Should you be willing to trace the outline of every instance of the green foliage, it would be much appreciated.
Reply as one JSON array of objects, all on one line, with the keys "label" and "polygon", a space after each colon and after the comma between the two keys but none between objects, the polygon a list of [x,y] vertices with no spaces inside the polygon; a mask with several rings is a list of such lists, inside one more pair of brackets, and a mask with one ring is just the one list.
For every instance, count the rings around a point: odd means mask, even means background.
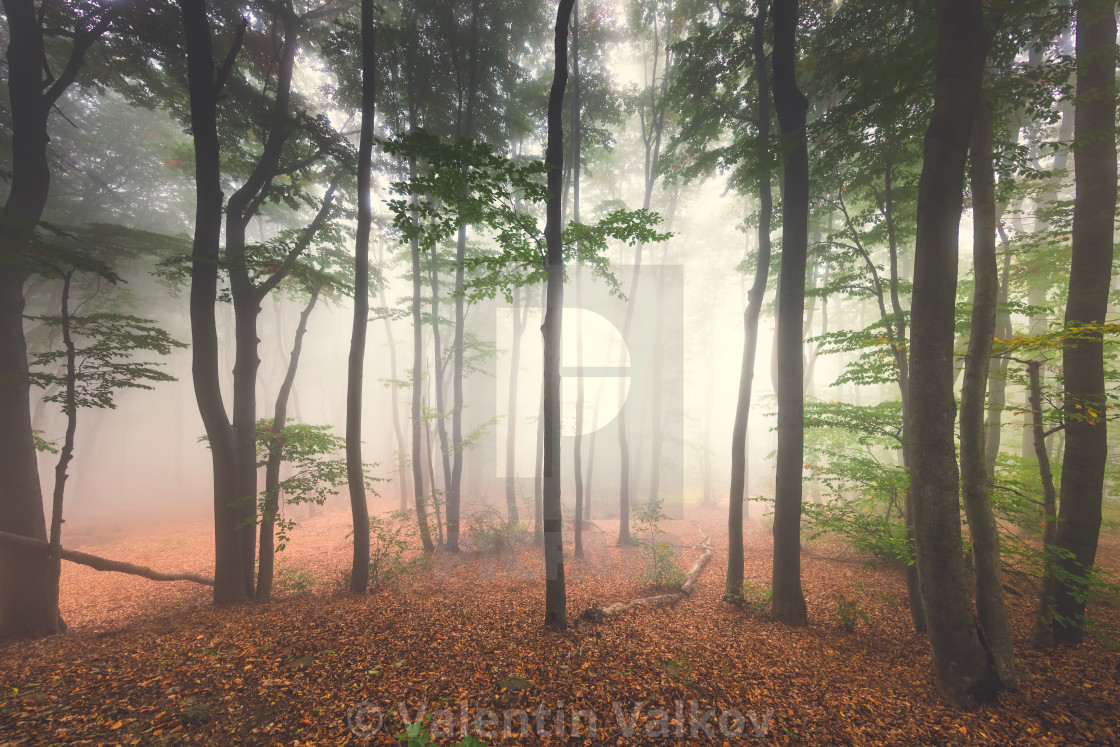
[{"label": "green foliage", "polygon": [[511,524],[494,508],[489,506],[468,515],[464,523],[462,539],[464,546],[478,552],[486,553],[503,551],[524,543],[531,539],[532,534],[528,524],[522,522]]},{"label": "green foliage", "polygon": [[315,575],[303,565],[290,566],[284,563],[278,563],[275,571],[274,586],[276,590],[295,595],[307,594],[314,586],[317,580]]},{"label": "green foliage", "polygon": [[[153,389],[152,383],[174,381],[174,377],[158,368],[163,364],[133,360],[134,356],[141,351],[166,356],[175,348],[186,348],[184,344],[173,339],[152,320],[123,314],[98,313],[85,316],[69,316],[70,333],[75,345],[75,390],[72,405],[67,394],[66,362],[68,353],[65,349],[47,350],[33,355],[30,362],[32,370],[28,375],[33,384],[50,392],[43,399],[62,405],[64,413],[70,413],[71,408],[115,408],[115,394],[122,389]],[[61,328],[63,320],[61,316],[30,317],[51,328]]]},{"label": "green foliage", "polygon": [[[422,130],[379,142],[387,154],[416,161],[423,167],[413,179],[393,183],[392,190],[403,197],[387,201],[402,241],[417,240],[425,253],[453,236],[461,225],[472,225],[488,233],[498,247],[496,251],[477,253],[466,259],[466,268],[472,272],[462,291],[471,300],[494,298],[499,292],[511,301],[513,287],[544,282],[547,274],[543,229],[532,208],[545,205],[549,196],[544,180],[548,167],[541,161],[519,164],[495,153],[488,145],[464,139],[449,144]],[[655,230],[662,218],[652,211],[617,209],[605,213],[596,224],[569,223],[561,237],[566,261],[587,265],[617,293],[621,292],[605,254],[610,239],[633,243],[665,241],[672,235]]]},{"label": "green foliage", "polygon": [[43,432],[38,430],[32,432],[36,451],[39,453],[47,453],[57,455],[59,451],[54,442],[47,440],[40,435]]},{"label": "green foliage", "polygon": [[[432,716],[428,715],[423,721],[419,720],[407,725],[404,731],[392,737],[398,742],[406,747],[427,747],[437,744],[427,726]],[[486,742],[479,740],[472,735],[468,734],[462,738],[454,747],[486,747]]]},{"label": "green foliage", "polygon": [[[899,322],[894,315],[889,315],[861,330],[840,330],[807,339],[806,343],[818,343],[818,355],[841,354],[856,354],[856,358],[846,363],[844,371],[831,385],[836,386],[846,383],[861,385],[894,384],[898,378],[898,372],[887,329]],[[903,341],[897,344],[902,348],[907,344]]]},{"label": "green foliage", "polygon": [[[277,505],[311,503],[322,505],[331,496],[338,494],[338,488],[348,482],[346,459],[342,456],[334,456],[345,449],[345,439],[332,433],[332,426],[289,423],[278,433],[273,430],[273,419],[266,418],[258,420],[256,429],[258,468],[268,465],[270,448],[280,448],[280,461],[291,466],[289,475],[278,482],[272,495],[267,487],[258,497],[258,520],[272,520],[275,524],[277,553],[285,549],[296,521],[278,515],[270,516],[268,510],[269,499],[275,497]],[[381,480],[372,476],[370,471],[376,464],[368,463],[363,465],[366,490],[376,494],[372,484]]]},{"label": "green foliage", "polygon": [[659,496],[637,506],[634,512],[634,523],[632,527],[634,534],[633,543],[644,550],[646,562],[643,568],[643,580],[653,586],[670,589],[679,589],[685,580],[685,575],[676,564],[677,550],[673,543],[658,538],[666,532],[659,524],[668,517],[663,513],[663,499]]},{"label": "green foliage", "polygon": [[850,633],[854,632],[860,623],[867,623],[870,619],[858,599],[849,592],[845,591],[833,594],[833,598],[836,603],[836,608],[834,612],[834,616],[839,626],[844,630]]},{"label": "green foliage", "polygon": [[768,587],[745,580],[738,595],[724,595],[724,601],[737,606],[758,617],[766,617],[770,614],[772,595],[772,590]]},{"label": "green foliage", "polygon": [[417,529],[409,514],[397,510],[385,516],[370,516],[369,588],[371,592],[378,591],[394,584],[410,572],[419,568],[429,561],[426,556],[406,561],[405,556],[410,546],[415,544]]}]

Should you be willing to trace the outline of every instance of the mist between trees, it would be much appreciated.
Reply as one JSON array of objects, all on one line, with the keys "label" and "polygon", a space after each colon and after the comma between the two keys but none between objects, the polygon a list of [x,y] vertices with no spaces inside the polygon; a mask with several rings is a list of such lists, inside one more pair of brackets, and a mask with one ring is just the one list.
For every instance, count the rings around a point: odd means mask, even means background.
[{"label": "mist between trees", "polygon": [[[767,615],[794,628],[811,622],[801,578],[802,542],[827,533],[892,566],[906,579],[911,625],[928,638],[936,681],[949,703],[975,705],[1019,685],[1003,590],[1009,573],[1030,575],[1039,610],[1031,645],[1078,644],[1096,628],[1086,607],[1109,582],[1096,563],[1101,524],[1117,520],[1112,420],[1115,400],[1115,3],[1087,0],[986,5],[974,0],[887,4],[869,2],[513,2],[125,2],[4,0],[1,179],[7,191],[0,237],[0,636],[59,633],[58,583],[68,532],[90,526],[214,520],[214,602],[270,601],[276,562],[297,523],[323,507],[353,512],[351,591],[377,588],[386,535],[401,554],[456,554],[493,530],[500,549],[535,543],[543,548],[546,626],[569,627],[564,565],[584,559],[585,533],[602,531],[664,571],[694,539],[659,540],[659,524],[718,506],[729,511],[725,602],[750,606],[743,571],[743,522],[763,521],[775,548]],[[656,580],[680,589],[682,571]]]}]

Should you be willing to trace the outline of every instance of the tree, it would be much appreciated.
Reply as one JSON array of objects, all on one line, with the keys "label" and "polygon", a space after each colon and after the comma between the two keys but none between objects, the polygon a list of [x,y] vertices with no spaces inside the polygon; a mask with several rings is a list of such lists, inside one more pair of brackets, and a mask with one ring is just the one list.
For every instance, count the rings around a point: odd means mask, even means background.
[{"label": "tree", "polygon": [[[81,10],[72,17],[55,18],[55,8],[48,5],[37,10],[34,0],[3,0],[9,35],[7,58],[12,150],[10,191],[0,214],[0,377],[0,472],[6,476],[0,487],[0,531],[46,541],[47,535],[30,413],[27,353],[23,322],[24,287],[31,270],[24,254],[46,206],[51,178],[47,149],[47,122],[58,98],[76,81],[88,50],[98,41],[111,24],[116,11],[97,3],[72,4]],[[51,595],[50,568],[45,557],[29,555],[18,547],[0,547],[0,636],[56,633],[59,629],[57,606]],[[44,22],[57,26],[73,39],[63,70],[53,72],[44,47]]]},{"label": "tree", "polygon": [[985,397],[996,325],[999,282],[995,240],[996,232],[995,175],[993,165],[993,107],[989,98],[979,101],[973,121],[969,149],[973,215],[973,264],[976,283],[971,318],[970,334],[963,377],[960,411],[960,462],[963,500],[972,544],[977,616],[1001,686],[1014,690],[1018,681],[1011,635],[1004,600],[998,528],[991,504],[991,476],[988,471],[985,449]]},{"label": "tree", "polygon": [[[1072,254],[1065,318],[1066,328],[1102,324],[1108,311],[1108,297],[1112,274],[1117,186],[1115,113],[1117,60],[1115,3],[1101,0],[1078,0],[1076,43],[1077,72],[1074,123],[1075,197],[1073,211]],[[1065,399],[1066,442],[1062,466],[1056,546],[1070,554],[1058,560],[1064,574],[1057,580],[1054,603],[1054,638],[1062,643],[1079,644],[1083,636],[1083,617],[1087,598],[1088,576],[1094,564],[1100,528],[1105,463],[1107,455],[1107,433],[1104,419],[1105,395],[1103,344],[1096,335],[1063,349]]]},{"label": "tree", "polygon": [[996,695],[995,676],[978,636],[971,609],[962,553],[957,460],[954,439],[956,406],[953,388],[953,356],[958,233],[966,155],[991,32],[986,29],[980,0],[939,0],[936,5],[935,100],[924,148],[922,172],[919,185],[913,298],[911,312],[911,391],[922,395],[912,398],[907,427],[913,442],[911,477],[914,492],[917,563],[933,663],[939,689],[950,702],[961,704],[988,701]]},{"label": "tree", "polygon": [[373,0],[361,0],[362,78],[361,126],[358,156],[358,223],[355,250],[355,282],[353,323],[347,383],[346,445],[349,488],[352,512],[354,539],[350,591],[365,593],[369,582],[370,526],[362,464],[361,430],[364,360],[369,311],[369,242],[372,222],[371,181],[376,76],[374,9]]},{"label": "tree", "polygon": [[210,446],[213,466],[215,537],[215,577],[214,598],[215,604],[229,604],[247,601],[248,593],[244,582],[242,548],[238,528],[236,469],[234,440],[220,387],[218,338],[215,312],[218,282],[223,201],[217,114],[218,101],[244,37],[245,23],[239,26],[222,67],[216,67],[206,0],[178,0],[183,20],[187,57],[190,122],[195,158],[196,208],[194,238],[191,257],[191,286],[190,297],[192,372],[195,394]]},{"label": "tree", "polygon": [[564,282],[564,261],[561,234],[561,217],[563,162],[563,99],[568,76],[568,25],[575,0],[559,0],[554,40],[555,50],[553,82],[548,101],[545,163],[549,169],[547,176],[548,195],[545,230],[547,280],[545,316],[542,331],[544,342],[544,468],[543,525],[546,585],[545,600],[545,626],[556,629],[567,628],[567,620],[563,549],[563,520],[561,504],[560,439],[560,396],[561,334]]},{"label": "tree", "polygon": [[798,88],[795,73],[798,0],[774,0],[771,11],[774,25],[773,96],[783,139],[784,183],[782,206],[782,245],[778,295],[776,344],[778,368],[783,384],[778,387],[778,444],[776,470],[774,526],[774,558],[771,619],[793,626],[807,625],[807,615],[800,577],[800,528],[804,439],[804,408],[802,339],[808,235],[809,180],[805,126],[808,101]]}]

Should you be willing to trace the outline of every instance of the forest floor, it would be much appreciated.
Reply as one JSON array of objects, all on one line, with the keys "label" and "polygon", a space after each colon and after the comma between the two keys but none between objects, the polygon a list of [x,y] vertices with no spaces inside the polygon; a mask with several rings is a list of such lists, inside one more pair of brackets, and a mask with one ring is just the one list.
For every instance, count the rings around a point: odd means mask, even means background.
[{"label": "forest floor", "polygon": [[[599,623],[576,619],[587,608],[650,594],[639,578],[644,561],[639,549],[614,547],[618,521],[597,520],[587,534],[587,560],[566,562],[570,630],[557,634],[544,629],[542,565],[537,547],[525,546],[501,555],[438,554],[429,568],[412,573],[391,590],[360,597],[339,590],[350,556],[348,512],[337,509],[299,523],[283,556],[280,589],[273,604],[216,609],[208,605],[209,589],[187,582],[162,583],[65,564],[61,607],[71,633],[38,640],[0,643],[0,745],[125,744],[306,745],[391,744],[404,727],[400,704],[409,720],[438,711],[429,728],[448,728],[456,745],[467,731],[491,744],[734,744],[739,743],[889,745],[1120,745],[1120,652],[1092,638],[1078,648],[1039,652],[1028,649],[1036,593],[1027,585],[1008,599],[1022,685],[993,704],[967,712],[945,706],[935,690],[927,641],[911,629],[901,572],[867,565],[841,546],[813,543],[802,559],[810,626],[794,630],[722,601],[727,531],[723,512],[689,507],[686,520],[662,525],[680,541],[679,567],[686,571],[700,553],[698,525],[710,536],[717,552],[691,597],[667,609],[639,609]],[[113,526],[74,531],[63,541],[66,546],[167,571],[212,572],[212,528],[201,521],[162,528]],[[763,589],[770,585],[771,534],[755,521],[747,533],[746,578]],[[1120,543],[1110,537],[1102,547],[1102,563],[1112,574],[1120,570]],[[1098,604],[1093,613],[1103,624],[1120,625],[1116,608]],[[843,606],[855,611],[855,631],[846,630],[838,616]],[[594,735],[589,737],[590,713],[573,728],[575,711],[594,713]],[[492,714],[498,732],[483,734]]]}]

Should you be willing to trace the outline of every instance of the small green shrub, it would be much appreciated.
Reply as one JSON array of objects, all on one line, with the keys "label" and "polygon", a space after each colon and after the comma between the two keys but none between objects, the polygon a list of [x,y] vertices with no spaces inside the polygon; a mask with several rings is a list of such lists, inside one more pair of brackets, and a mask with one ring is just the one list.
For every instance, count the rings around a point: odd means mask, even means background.
[{"label": "small green shrub", "polygon": [[725,593],[724,598],[725,602],[741,607],[748,612],[759,617],[769,616],[771,607],[772,591],[769,587],[749,581],[743,583],[739,596],[731,595]]},{"label": "small green shrub", "polygon": [[834,615],[839,626],[844,630],[850,633],[855,631],[860,623],[867,623],[869,618],[858,599],[848,592],[842,592],[832,595],[837,605]]},{"label": "small green shrub", "polygon": [[677,550],[674,543],[657,538],[666,531],[660,526],[660,522],[668,518],[662,511],[663,499],[656,497],[634,510],[636,522],[632,528],[634,535],[633,543],[645,551],[646,562],[642,569],[643,580],[649,585],[667,589],[680,589],[685,579],[685,574],[677,565]]},{"label": "small green shrub", "polygon": [[532,535],[526,523],[511,523],[495,508],[487,506],[468,515],[464,523],[462,542],[467,549],[482,553],[499,553],[525,543]]},{"label": "small green shrub", "polygon": [[276,591],[297,595],[308,593],[315,585],[318,578],[303,565],[290,566],[282,562],[277,564],[274,580],[274,587]]}]

